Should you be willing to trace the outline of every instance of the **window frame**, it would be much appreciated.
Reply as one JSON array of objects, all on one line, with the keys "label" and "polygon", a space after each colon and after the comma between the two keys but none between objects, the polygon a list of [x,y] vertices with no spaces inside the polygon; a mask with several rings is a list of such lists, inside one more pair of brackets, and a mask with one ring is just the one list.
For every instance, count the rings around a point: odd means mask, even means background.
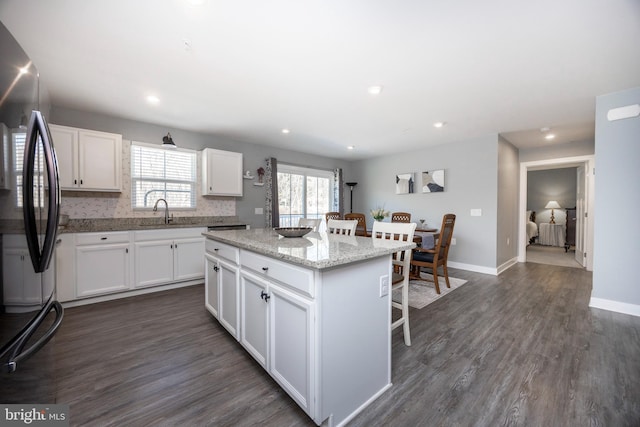
[{"label": "window frame", "polygon": [[[153,210],[153,206],[158,198],[166,199],[166,195],[167,189],[154,191],[163,192],[163,195],[149,200],[154,200],[147,206],[135,206],[136,195],[135,186],[138,181],[156,182],[161,183],[166,186],[166,184],[187,184],[191,186],[191,193],[192,206],[188,207],[175,206],[170,204],[171,210],[193,211],[197,209],[198,187],[198,166],[197,151],[183,148],[169,149],[153,144],[136,141],[131,141],[130,156],[131,204],[132,211],[146,211]],[[192,172],[193,180],[182,180],[161,178],[149,177],[138,177],[134,175],[134,169],[135,165],[134,158],[134,147],[141,147],[162,152],[166,155],[177,152],[187,153],[193,156],[192,163]],[[162,168],[166,176],[166,167]]]},{"label": "window frame", "polygon": [[[328,193],[329,201],[328,199],[329,209],[335,204],[334,195],[335,178],[333,170],[322,169],[318,168],[300,166],[283,163],[279,163],[277,169],[278,174],[282,173],[299,175],[303,175],[302,184],[302,196],[303,218],[310,218],[307,209],[307,177],[323,178],[328,179],[330,187]],[[280,226],[287,226],[282,223],[283,216],[282,212],[279,212],[279,220]],[[324,219],[324,214],[318,212],[314,218]],[[291,214],[285,214],[288,218],[290,223],[293,218]],[[280,203],[280,193],[278,188],[278,206]],[[296,226],[298,224],[292,224],[288,226]]]}]

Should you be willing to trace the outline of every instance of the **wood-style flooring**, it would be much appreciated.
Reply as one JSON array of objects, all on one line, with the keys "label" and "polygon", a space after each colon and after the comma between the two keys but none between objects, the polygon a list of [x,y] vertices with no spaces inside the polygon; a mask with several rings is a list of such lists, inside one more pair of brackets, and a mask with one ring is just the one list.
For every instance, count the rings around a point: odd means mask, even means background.
[{"label": "wood-style flooring", "polygon": [[[591,273],[582,270],[530,263],[516,265],[498,277],[450,269],[450,275],[470,281],[452,293],[421,310],[410,309],[412,347],[404,346],[400,327],[393,335],[393,387],[348,424],[354,426],[640,426],[640,318],[587,308],[591,290]],[[308,426],[315,425],[228,333],[204,309],[204,286],[196,286],[65,310],[65,322],[51,344],[56,360],[56,401],[69,404],[72,426]]]}]

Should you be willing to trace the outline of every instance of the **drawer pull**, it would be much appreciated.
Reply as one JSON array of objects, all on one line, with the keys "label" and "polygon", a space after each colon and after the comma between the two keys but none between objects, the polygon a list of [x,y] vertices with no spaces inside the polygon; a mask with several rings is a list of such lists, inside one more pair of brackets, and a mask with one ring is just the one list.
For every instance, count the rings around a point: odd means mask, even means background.
[{"label": "drawer pull", "polygon": [[106,240],[109,238],[105,237],[101,237],[100,240]]},{"label": "drawer pull", "polygon": [[214,251],[217,251],[215,252],[219,251],[219,248],[214,248]]},{"label": "drawer pull", "polygon": [[265,272],[267,272],[269,268],[267,267],[262,267],[262,270]]}]

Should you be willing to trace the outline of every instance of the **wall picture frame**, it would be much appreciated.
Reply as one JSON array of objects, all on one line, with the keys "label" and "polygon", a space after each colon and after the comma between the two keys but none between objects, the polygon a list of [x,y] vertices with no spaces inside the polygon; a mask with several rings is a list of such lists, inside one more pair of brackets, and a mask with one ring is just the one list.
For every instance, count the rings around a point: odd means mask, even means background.
[{"label": "wall picture frame", "polygon": [[396,174],[395,178],[396,194],[409,194],[414,192],[414,183],[415,185],[414,172],[410,173]]},{"label": "wall picture frame", "polygon": [[439,170],[424,171],[421,173],[422,183],[421,181],[422,193],[428,193],[445,192],[445,169],[437,169]]}]

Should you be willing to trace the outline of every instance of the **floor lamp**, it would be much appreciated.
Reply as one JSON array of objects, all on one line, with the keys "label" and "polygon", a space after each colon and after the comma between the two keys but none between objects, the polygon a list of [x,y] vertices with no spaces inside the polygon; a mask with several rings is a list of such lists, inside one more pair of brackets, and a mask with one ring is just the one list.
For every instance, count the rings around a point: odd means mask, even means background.
[{"label": "floor lamp", "polygon": [[353,213],[353,189],[357,184],[357,182],[347,182],[346,185],[350,187],[350,213]]}]

